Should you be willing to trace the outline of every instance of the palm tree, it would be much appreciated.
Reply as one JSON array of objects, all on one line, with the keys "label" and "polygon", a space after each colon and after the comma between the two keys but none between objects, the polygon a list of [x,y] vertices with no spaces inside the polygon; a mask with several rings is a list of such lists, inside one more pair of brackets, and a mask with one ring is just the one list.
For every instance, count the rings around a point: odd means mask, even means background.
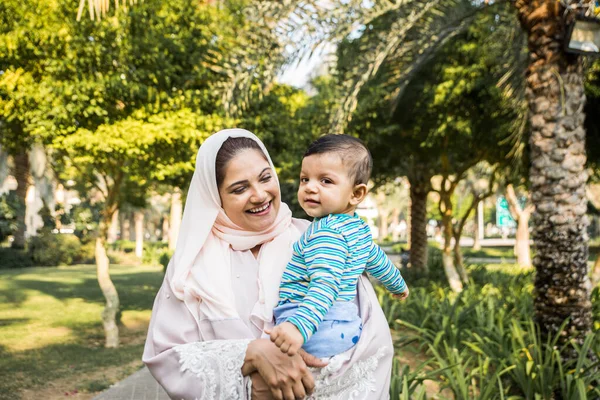
[{"label": "palm tree", "polygon": [[564,320],[570,318],[564,330],[570,337],[581,343],[591,329],[592,321],[590,294],[591,286],[588,275],[588,244],[586,230],[588,224],[586,216],[587,204],[585,189],[587,174],[585,167],[586,160],[584,116],[585,99],[583,81],[583,67],[581,57],[567,54],[562,49],[566,26],[562,17],[565,12],[561,2],[517,0],[515,5],[520,23],[528,37],[529,59],[526,75],[527,90],[526,96],[529,107],[529,119],[531,130],[529,139],[531,163],[530,176],[532,199],[535,210],[532,215],[534,228],[533,235],[536,251],[533,263],[536,269],[535,288],[536,292],[535,305],[536,318],[543,330],[550,334],[556,333]]}]

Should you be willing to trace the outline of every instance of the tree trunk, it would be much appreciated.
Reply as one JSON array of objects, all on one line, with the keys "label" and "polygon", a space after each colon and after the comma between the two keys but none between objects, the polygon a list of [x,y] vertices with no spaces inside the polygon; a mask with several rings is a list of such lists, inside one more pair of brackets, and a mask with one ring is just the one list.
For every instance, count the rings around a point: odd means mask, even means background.
[{"label": "tree trunk", "polygon": [[427,239],[427,196],[430,190],[430,185],[428,179],[425,183],[414,180],[410,181],[410,201],[411,205],[410,212],[410,236],[409,240],[410,250],[410,259],[411,267],[415,268],[424,272],[428,272],[427,257],[428,248]]},{"label": "tree trunk", "polygon": [[379,207],[378,211],[379,215],[379,233],[378,242],[382,242],[387,238],[389,230],[388,229],[388,223],[389,211],[383,207]]},{"label": "tree trunk", "polygon": [[120,239],[123,240],[130,240],[129,234],[130,230],[130,220],[128,216],[129,213],[122,210],[121,210],[119,214],[120,224]]},{"label": "tree trunk", "polygon": [[162,219],[161,236],[161,241],[164,243],[168,243],[169,239],[169,230],[170,232],[169,225],[169,219],[167,215],[163,215]]},{"label": "tree trunk", "polygon": [[17,222],[17,227],[12,245],[13,248],[21,249],[25,248],[26,240],[26,218],[26,198],[30,183],[30,169],[27,151],[23,150],[13,156],[15,174],[14,174],[17,184],[16,194],[21,204],[17,213],[16,224]]},{"label": "tree trunk", "polygon": [[473,246],[473,250],[477,251],[481,249],[481,241],[482,237],[481,233],[483,230],[483,200],[478,205],[475,212],[474,237]]},{"label": "tree trunk", "polygon": [[182,206],[181,191],[179,188],[175,188],[171,198],[170,222],[169,239],[169,250],[174,250],[175,249],[179,232],[182,216],[183,207]]},{"label": "tree trunk", "polygon": [[105,347],[110,348],[115,348],[119,346],[119,333],[116,321],[116,316],[119,309],[119,299],[117,291],[111,279],[109,272],[109,260],[107,255],[106,246],[107,225],[110,219],[100,223],[99,235],[96,241],[95,253],[97,270],[97,276],[100,288],[106,300],[106,304],[102,313],[102,317],[106,338]]},{"label": "tree trunk", "polygon": [[392,210],[392,220],[391,224],[392,228],[392,242],[397,242],[399,239],[399,234],[398,230],[399,224],[399,219],[400,211],[397,207]]},{"label": "tree trunk", "polygon": [[468,275],[464,266],[463,258],[459,243],[460,243],[460,235],[456,236],[455,234],[454,241],[453,253],[454,259],[454,264],[457,271],[463,284],[468,284],[469,280]]},{"label": "tree trunk", "polygon": [[515,249],[515,253],[517,260],[518,265],[524,268],[528,268],[531,267],[530,245],[529,243],[530,239],[529,230],[529,213],[525,212],[522,212],[517,221],[517,227]]},{"label": "tree trunk", "polygon": [[525,268],[531,267],[531,263],[529,237],[529,219],[532,211],[533,211],[531,206],[527,206],[523,210],[519,204],[518,198],[515,192],[513,185],[509,184],[506,188],[506,199],[509,205],[509,209],[513,218],[517,223],[517,229],[514,253],[517,258],[518,265]]},{"label": "tree trunk", "polygon": [[142,211],[136,211],[134,214],[135,228],[135,232],[136,248],[135,253],[137,257],[141,259],[143,256],[143,252],[144,230],[144,215]]},{"label": "tree trunk", "polygon": [[[555,335],[564,320],[569,319],[560,338],[562,344],[574,339],[580,346],[592,327],[592,317],[587,259],[588,253],[585,185],[587,180],[585,147],[583,70],[580,57],[565,54],[561,46],[566,25],[562,18],[563,10],[559,3],[541,3],[524,0],[517,0],[515,4],[522,25],[527,32],[530,61],[527,73],[527,99],[529,104],[531,133],[529,142],[531,159],[530,176],[532,199],[535,209],[533,213],[533,237],[536,248],[536,256],[533,261],[536,270],[534,303],[536,319],[545,335]],[[568,358],[574,356],[574,352],[568,349],[565,354]],[[575,18],[572,13],[566,18]]]},{"label": "tree trunk", "polygon": [[113,243],[117,240],[119,227],[119,211],[117,210],[113,214],[108,233],[107,243]]},{"label": "tree trunk", "polygon": [[451,208],[446,214],[442,216],[442,220],[444,243],[442,253],[442,258],[444,270],[450,286],[454,292],[461,292],[463,289],[461,278],[455,266],[452,248],[452,219]]}]

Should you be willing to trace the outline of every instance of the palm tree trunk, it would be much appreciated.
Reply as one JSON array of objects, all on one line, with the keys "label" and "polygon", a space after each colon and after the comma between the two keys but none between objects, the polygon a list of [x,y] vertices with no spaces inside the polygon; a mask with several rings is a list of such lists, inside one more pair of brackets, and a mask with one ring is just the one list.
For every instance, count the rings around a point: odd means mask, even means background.
[{"label": "palm tree trunk", "polygon": [[428,271],[427,260],[427,197],[430,190],[430,185],[427,179],[424,183],[414,179],[410,181],[410,201],[411,205],[410,212],[410,262],[412,267],[424,272]]},{"label": "palm tree trunk", "polygon": [[[536,270],[534,303],[536,319],[544,333],[553,335],[568,317],[568,321],[561,338],[564,343],[573,338],[579,345],[591,330],[592,318],[587,258],[588,252],[585,184],[587,180],[585,142],[584,115],[583,110],[585,102],[582,63],[578,56],[564,54],[561,44],[565,29],[560,3],[545,2],[541,3],[524,0],[516,0],[516,5],[521,23],[528,34],[530,61],[527,74],[527,99],[529,104],[531,133],[529,142],[531,153],[530,177],[532,198],[535,209],[533,213],[533,237],[536,248],[536,256],[533,261]],[[566,356],[574,355],[571,351],[567,351]]]},{"label": "palm tree trunk", "polygon": [[16,194],[21,204],[17,213],[17,227],[12,245],[13,248],[21,249],[25,248],[26,240],[25,234],[26,232],[26,198],[30,183],[30,170],[28,154],[26,150],[23,149],[13,156],[15,177],[17,184]]}]

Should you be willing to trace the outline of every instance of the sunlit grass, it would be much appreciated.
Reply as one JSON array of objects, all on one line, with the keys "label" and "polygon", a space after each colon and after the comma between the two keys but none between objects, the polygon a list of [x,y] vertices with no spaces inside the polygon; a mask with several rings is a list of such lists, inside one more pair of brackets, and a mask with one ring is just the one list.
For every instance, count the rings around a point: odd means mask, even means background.
[{"label": "sunlit grass", "polygon": [[[97,284],[95,266],[84,265],[52,268],[32,268],[0,271],[0,382],[0,394],[12,393],[6,398],[19,398],[19,392],[24,389],[47,388],[57,381],[66,382],[79,391],[101,386],[93,376],[100,374],[106,382],[105,386],[131,372],[132,367],[141,366],[141,353],[154,297],[162,280],[161,268],[145,266],[111,266],[111,274],[120,296],[122,312],[120,318],[122,346],[117,349],[105,349],[103,330],[100,315],[105,301]],[[105,374],[100,372],[111,370]]]}]

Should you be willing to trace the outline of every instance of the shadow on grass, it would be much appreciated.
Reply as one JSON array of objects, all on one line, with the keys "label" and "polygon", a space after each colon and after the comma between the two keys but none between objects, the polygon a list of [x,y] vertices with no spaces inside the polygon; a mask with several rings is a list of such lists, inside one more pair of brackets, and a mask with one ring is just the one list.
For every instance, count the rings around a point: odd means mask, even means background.
[{"label": "shadow on grass", "polygon": [[[5,399],[21,399],[20,390],[47,387],[52,381],[73,379],[71,390],[82,390],[94,391],[89,387],[90,382],[98,382],[98,373],[94,377],[92,373],[103,369],[108,372],[99,379],[107,382],[107,387],[110,383],[106,376],[110,376],[114,379],[121,379],[142,366],[141,357],[143,350],[143,343],[138,339],[129,344],[125,343],[117,349],[107,349],[102,346],[103,342],[102,328],[91,324],[83,329],[73,330],[74,337],[70,343],[53,344],[39,348],[17,352],[9,352],[5,346],[0,345],[0,398]],[[90,332],[100,332],[102,341],[97,342]],[[133,363],[136,365],[132,370],[123,371],[123,366]],[[120,368],[121,374],[115,376],[115,371],[107,371],[111,369]]]},{"label": "shadow on grass", "polygon": [[7,319],[0,319],[0,327],[3,327],[11,325],[24,323],[29,321],[31,319],[27,318],[9,318]]},{"label": "shadow on grass", "polygon": [[[96,279],[86,279],[78,283],[66,283],[54,281],[8,279],[8,289],[0,290],[0,301],[18,306],[27,300],[27,290],[33,290],[53,297],[61,301],[79,298],[90,303],[104,304],[105,300]],[[115,274],[112,279],[118,291],[121,305],[121,311],[134,310],[138,311],[151,309],[156,294],[162,282],[162,274],[155,272],[133,272],[122,274]]]}]

